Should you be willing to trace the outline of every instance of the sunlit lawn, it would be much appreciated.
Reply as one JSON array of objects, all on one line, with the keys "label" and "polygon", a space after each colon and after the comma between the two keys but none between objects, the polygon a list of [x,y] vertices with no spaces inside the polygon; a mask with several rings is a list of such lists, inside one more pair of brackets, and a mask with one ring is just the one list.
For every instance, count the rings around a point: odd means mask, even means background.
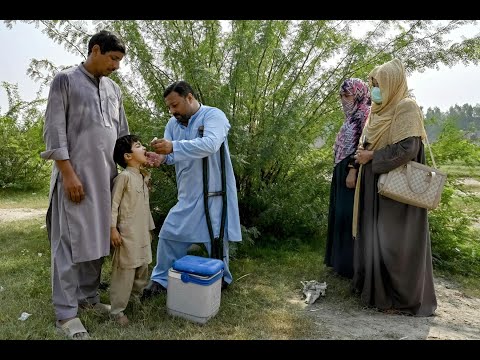
[{"label": "sunlit lawn", "polygon": [[[301,280],[322,279],[324,275],[319,253],[312,251],[297,252],[258,250],[247,256],[232,261],[231,269],[235,277],[240,279],[223,293],[219,313],[203,325],[167,315],[166,308],[166,296],[162,295],[157,298],[126,309],[132,324],[126,328],[120,328],[110,319],[91,313],[82,313],[80,317],[95,339],[296,339],[309,338],[314,324],[305,316],[301,293]],[[0,278],[2,311],[0,311],[0,339],[61,339],[54,329],[54,315],[51,300],[49,244],[47,238],[43,218],[31,220],[0,223]],[[108,259],[104,265],[103,280],[108,282],[111,265]],[[23,311],[32,314],[26,321],[18,320]],[[108,291],[101,291],[102,301],[108,302]],[[331,302],[337,298],[332,291]]]},{"label": "sunlit lawn", "polygon": [[[222,295],[219,313],[204,325],[168,315],[166,307],[166,294],[126,309],[131,322],[130,326],[121,328],[108,318],[92,313],[81,313],[80,317],[94,339],[238,339],[309,339],[322,337],[321,330],[306,313],[307,309],[303,301],[301,280],[327,281],[327,296],[320,300],[325,303],[340,304],[346,309],[361,309],[362,305],[350,293],[350,281],[332,275],[323,265],[323,248],[315,250],[305,245],[298,244],[290,247],[265,248],[252,246],[247,248],[243,245],[232,251],[231,270],[236,280]],[[50,264],[50,250],[44,223],[44,216],[32,219],[0,223],[0,304],[0,339],[64,339],[55,332],[53,307],[51,303]],[[48,190],[27,193],[1,190],[0,195],[0,209],[35,208],[42,209],[47,207]],[[480,278],[456,276],[453,279],[463,286],[467,294],[480,297]],[[111,261],[107,257],[101,279],[108,283],[110,279]],[[101,290],[101,301],[109,302],[108,291]],[[25,321],[18,320],[23,311],[32,315]],[[449,274],[436,271],[436,275],[452,278]],[[464,176],[465,171],[456,170]]]}]

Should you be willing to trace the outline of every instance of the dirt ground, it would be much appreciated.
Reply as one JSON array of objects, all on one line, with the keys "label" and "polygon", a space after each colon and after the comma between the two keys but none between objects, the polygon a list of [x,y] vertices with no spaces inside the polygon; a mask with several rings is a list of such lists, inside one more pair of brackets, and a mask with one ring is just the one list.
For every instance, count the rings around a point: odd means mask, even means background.
[{"label": "dirt ground", "polygon": [[[470,297],[464,294],[457,285],[443,278],[436,278],[435,283],[438,305],[435,316],[426,318],[398,315],[389,315],[367,308],[362,309],[348,308],[341,304],[335,304],[323,302],[321,297],[311,305],[303,304],[304,310],[310,316],[318,326],[318,336],[312,333],[312,338],[319,339],[340,339],[344,340],[365,339],[390,339],[402,340],[429,339],[440,340],[475,339],[480,340],[480,298]],[[16,209],[0,209],[0,223],[15,220],[45,216],[46,209],[34,209],[18,208]],[[328,287],[325,294],[328,296]]]},{"label": "dirt ground", "polygon": [[34,217],[46,216],[46,209],[39,209],[17,208],[13,209],[0,209],[0,223],[15,220],[22,220]]},{"label": "dirt ground", "polygon": [[[322,296],[312,305],[305,304],[304,309],[313,319],[318,326],[320,337],[312,336],[316,339],[361,340],[372,340],[376,339],[387,340],[459,340],[480,339],[480,298],[470,297],[461,292],[457,286],[446,279],[436,278],[435,284],[438,306],[435,316],[425,318],[401,315],[388,315],[369,308],[358,309],[352,308],[345,309],[345,305],[322,302]],[[328,296],[328,286],[325,294]]]},{"label": "dirt ground", "polygon": [[[345,305],[339,305],[322,303],[322,296],[312,305],[304,305],[307,312],[321,329],[325,339],[394,339],[401,340],[432,339],[437,340],[480,339],[480,298],[470,297],[463,293],[459,286],[448,280],[441,278],[434,279],[438,305],[435,316],[426,318],[400,315],[389,315],[367,308],[359,310],[355,309],[345,309]],[[472,191],[480,196],[480,182],[475,179],[467,178],[461,180],[465,185],[473,187]],[[480,219],[472,225],[480,228]],[[325,294],[328,296],[328,286]]]}]

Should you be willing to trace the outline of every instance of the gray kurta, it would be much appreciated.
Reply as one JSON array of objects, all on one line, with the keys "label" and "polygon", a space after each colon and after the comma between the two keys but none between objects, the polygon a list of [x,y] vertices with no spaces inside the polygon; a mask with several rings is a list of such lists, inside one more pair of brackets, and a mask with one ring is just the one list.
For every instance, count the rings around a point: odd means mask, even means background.
[{"label": "gray kurta", "polygon": [[111,227],[117,227],[122,238],[122,246],[115,248],[114,257],[118,257],[118,266],[122,268],[136,268],[142,265],[150,264],[152,260],[151,245],[151,236],[150,231],[155,228],[149,205],[149,194],[148,183],[150,175],[144,177],[139,170],[132,167],[128,167],[114,179],[114,184],[112,194],[112,206]]},{"label": "gray kurta", "polygon": [[362,301],[368,305],[383,309],[393,308],[413,315],[430,316],[436,311],[437,303],[434,288],[431,249],[427,213],[426,209],[408,205],[378,195],[377,184],[378,176],[412,160],[425,163],[425,158],[423,145],[418,137],[411,137],[397,143],[375,151],[373,161],[363,166],[360,194],[358,233],[354,246],[354,272],[353,287],[360,293]]},{"label": "gray kurta", "polygon": [[[71,242],[73,263],[83,262],[110,255],[110,225],[112,180],[118,173],[113,158],[113,151],[116,139],[130,132],[123,108],[121,92],[119,86],[107,77],[101,77],[98,82],[82,65],[57,73],[51,85],[45,117],[44,138],[47,150],[41,153],[42,158],[52,160],[64,160],[69,159],[75,172],[82,183],[86,198],[78,204],[74,203],[67,198],[62,190],[58,195],[62,198],[67,224],[60,223],[61,236]],[[53,192],[57,189],[57,182],[62,182],[62,175],[54,164],[52,171],[50,186],[50,206],[57,206],[51,202]],[[47,229],[51,228],[51,219],[47,216]],[[63,222],[62,218],[53,221]]]}]

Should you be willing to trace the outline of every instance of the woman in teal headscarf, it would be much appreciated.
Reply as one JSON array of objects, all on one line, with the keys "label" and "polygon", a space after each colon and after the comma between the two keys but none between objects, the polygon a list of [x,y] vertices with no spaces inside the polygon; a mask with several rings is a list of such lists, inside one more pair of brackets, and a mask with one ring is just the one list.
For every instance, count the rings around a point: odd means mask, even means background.
[{"label": "woman in teal headscarf", "polygon": [[367,146],[357,151],[356,159],[360,165],[355,195],[353,233],[355,237],[353,287],[360,295],[363,302],[384,311],[397,312],[419,316],[429,316],[434,314],[437,304],[434,288],[431,249],[427,210],[390,199],[378,194],[377,183],[379,175],[390,171],[412,160],[425,164],[423,140],[426,136],[421,109],[409,95],[404,66],[397,58],[373,69],[369,76],[372,87],[372,102],[371,112],[361,136],[366,138]]}]

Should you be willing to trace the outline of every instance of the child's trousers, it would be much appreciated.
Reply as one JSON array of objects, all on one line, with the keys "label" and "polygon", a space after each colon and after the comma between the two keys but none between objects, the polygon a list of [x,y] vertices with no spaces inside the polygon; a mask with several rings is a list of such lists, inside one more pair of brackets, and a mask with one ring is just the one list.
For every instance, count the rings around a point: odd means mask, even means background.
[{"label": "child's trousers", "polygon": [[148,263],[136,268],[128,269],[120,268],[116,257],[113,257],[110,290],[111,315],[117,315],[125,310],[127,306],[131,296],[140,297],[149,280],[148,271]]}]

